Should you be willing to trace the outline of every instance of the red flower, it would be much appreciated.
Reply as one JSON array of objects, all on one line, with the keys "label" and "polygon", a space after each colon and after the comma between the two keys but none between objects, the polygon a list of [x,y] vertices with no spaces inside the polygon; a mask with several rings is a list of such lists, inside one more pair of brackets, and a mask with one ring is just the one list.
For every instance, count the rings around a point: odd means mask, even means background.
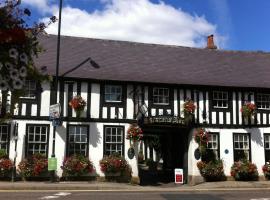
[{"label": "red flower", "polygon": [[126,139],[128,139],[134,141],[134,142],[137,141],[141,140],[143,137],[143,132],[141,128],[135,125],[131,125],[128,130],[127,133]]},{"label": "red flower", "polygon": [[69,103],[69,107],[70,105],[74,110],[79,111],[80,111],[84,110],[85,105],[86,107],[86,103],[85,100],[80,96],[79,95],[75,96]]},{"label": "red flower", "polygon": [[244,117],[249,117],[253,116],[256,112],[256,105],[250,102],[245,102],[243,106],[241,107],[240,112],[242,112],[242,113]]},{"label": "red flower", "polygon": [[187,100],[186,100],[183,106],[184,108],[184,113],[187,114],[193,114],[196,108],[196,107],[193,101],[189,99]]}]

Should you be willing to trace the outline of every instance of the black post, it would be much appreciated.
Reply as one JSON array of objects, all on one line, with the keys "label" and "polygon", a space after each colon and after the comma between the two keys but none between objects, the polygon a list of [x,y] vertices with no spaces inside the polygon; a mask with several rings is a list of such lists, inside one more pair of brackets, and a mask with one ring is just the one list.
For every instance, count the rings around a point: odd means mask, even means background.
[{"label": "black post", "polygon": [[11,181],[14,182],[15,182],[16,178],[16,165],[17,149],[18,133],[18,125],[16,122],[14,125],[13,136],[15,143],[15,154],[13,162],[12,173]]},{"label": "black post", "polygon": [[[60,44],[61,28],[61,24],[62,6],[62,0],[60,0],[59,3],[59,12],[58,31],[57,48],[56,66],[55,84],[54,87],[56,94],[56,103],[58,102],[57,95],[58,89],[58,85],[59,67],[60,49]],[[54,158],[55,156],[55,144],[56,130],[56,126],[53,126],[53,135],[52,152],[51,157]],[[55,182],[55,170],[52,170],[51,173],[51,182]]]}]

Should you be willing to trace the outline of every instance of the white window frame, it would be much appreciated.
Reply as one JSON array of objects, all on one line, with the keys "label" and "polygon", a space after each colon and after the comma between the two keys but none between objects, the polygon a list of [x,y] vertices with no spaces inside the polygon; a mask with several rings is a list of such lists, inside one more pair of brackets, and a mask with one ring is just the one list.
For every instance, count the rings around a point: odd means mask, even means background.
[{"label": "white window frame", "polygon": [[[111,102],[113,103],[122,102],[122,86],[120,85],[105,85],[104,89],[104,93],[105,97],[104,95],[105,102]],[[120,96],[120,100],[114,100],[106,99],[107,94],[108,95],[111,96],[111,95],[115,96],[119,95]],[[117,92],[117,89],[120,89],[120,92]],[[113,88],[114,90],[116,92],[113,92]]]},{"label": "white window frame", "polygon": [[213,133],[209,133],[208,141],[207,146],[207,148],[213,150],[213,151],[216,155],[217,159],[219,156],[219,133],[211,132]]},{"label": "white window frame", "polygon": [[[270,94],[258,93],[257,95],[256,104],[258,109],[265,110],[270,110]],[[264,96],[269,99],[268,101],[264,100],[262,100],[263,97],[261,96]],[[264,104],[267,103],[269,104],[269,107],[263,106],[262,105],[263,104]],[[261,102],[261,105],[260,104]]]},{"label": "white window frame", "polygon": [[[68,144],[67,151],[67,155],[70,156],[75,154],[85,155],[83,156],[88,156],[89,144],[88,146],[89,136],[89,129],[87,125],[68,125],[68,137],[67,146]],[[71,144],[75,144],[74,148],[71,149]],[[79,149],[76,149],[77,144],[78,145],[80,146]],[[82,141],[82,140],[85,135],[85,141]],[[83,133],[84,127],[85,129],[86,133]],[[82,145],[86,146],[85,147],[83,150]],[[72,127],[75,130],[71,130]],[[73,138],[73,141],[70,140]],[[79,137],[76,136],[78,135]],[[73,136],[75,137],[70,137]],[[72,132],[73,131],[75,132]],[[80,134],[77,134],[78,133]],[[84,154],[83,153],[84,151]]]},{"label": "white window frame", "polygon": [[[153,104],[156,105],[169,105],[170,103],[170,93],[169,95],[170,91],[169,88],[155,87],[153,89]],[[168,102],[163,102],[160,102],[160,99],[164,100],[165,98],[165,101],[166,101],[167,98],[168,100]],[[155,102],[155,99],[158,99],[158,102]],[[165,91],[167,91],[167,95],[165,95]],[[156,92],[154,91],[157,91],[157,94],[155,94]],[[162,90],[162,94],[160,94],[161,92]]]},{"label": "white window frame", "polygon": [[[37,83],[36,81],[32,80],[25,80],[24,85],[24,89],[25,93],[23,97],[22,95],[20,98],[25,99],[36,99]],[[36,88],[31,88],[31,83],[34,83],[35,87]],[[31,96],[31,93],[34,93],[34,96]]]},{"label": "white window frame", "polygon": [[[45,154],[46,156],[48,155],[49,135],[49,126],[47,125],[27,124],[27,143],[26,152],[26,156],[32,155],[36,153],[38,153]],[[33,141],[30,140],[30,135],[33,135]],[[45,135],[45,139],[43,142],[42,139],[42,135]],[[45,128],[45,134],[42,133],[42,129]],[[33,127],[33,133],[31,132],[30,131],[31,127]],[[30,145],[34,145],[33,146],[30,152]],[[37,144],[38,148],[39,146],[38,150],[35,148]],[[37,133],[37,129],[39,128],[39,133]],[[39,140],[35,138],[39,136]],[[41,146],[45,145],[44,146],[44,147]]]},{"label": "white window frame", "polygon": [[[247,156],[247,160],[250,160],[250,135],[246,133],[234,133],[233,136],[234,137],[233,141],[234,145],[233,143],[234,152],[236,150],[240,150],[244,151],[244,154],[245,152]],[[236,147],[236,143],[237,145],[239,147]],[[246,142],[246,146],[245,144]]]},{"label": "white window frame", "polygon": [[[118,153],[122,156],[124,156],[124,135],[124,127],[120,126],[105,126],[104,129],[104,155],[110,155],[114,153]],[[113,141],[113,136],[115,139],[115,141]],[[120,137],[120,141],[119,142],[118,137]],[[109,149],[106,147],[109,146]],[[120,147],[120,148],[117,147],[121,146]]]},{"label": "white window frame", "polygon": [[[216,108],[227,109],[229,105],[229,99],[228,95],[229,95],[227,91],[213,91],[213,108]],[[214,101],[217,101],[217,105],[214,105]],[[220,106],[218,105],[221,100],[221,102],[222,106]],[[224,94],[226,94],[227,98],[224,98]],[[221,93],[222,98],[219,98],[219,97]],[[226,106],[224,106],[224,102],[226,102]]]},{"label": "white window frame", "polygon": [[[5,125],[3,124],[1,125],[0,126],[0,149],[4,149],[7,154],[8,154],[9,150],[9,142],[10,134],[9,125]],[[3,127],[5,127],[7,131],[8,132],[3,133]],[[3,140],[3,134],[7,135],[6,136],[6,140]],[[6,148],[3,148],[4,145]]]}]

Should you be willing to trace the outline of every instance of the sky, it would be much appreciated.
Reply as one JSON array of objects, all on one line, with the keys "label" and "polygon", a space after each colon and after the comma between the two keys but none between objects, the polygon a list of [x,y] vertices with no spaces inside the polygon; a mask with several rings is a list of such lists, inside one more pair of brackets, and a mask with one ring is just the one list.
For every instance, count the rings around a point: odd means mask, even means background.
[{"label": "sky", "polygon": [[[62,23],[61,35],[66,35],[84,37],[130,41],[160,44],[175,45],[204,48],[206,44],[206,39],[208,35],[214,34],[215,42],[219,49],[232,50],[257,51],[263,51],[270,52],[270,0],[162,0],[164,1],[156,0],[63,0]],[[33,20],[47,22],[49,17],[53,15],[58,16],[58,0],[22,0],[22,7],[28,7],[32,12]],[[51,34],[57,34],[57,23],[48,27],[46,31]]]}]

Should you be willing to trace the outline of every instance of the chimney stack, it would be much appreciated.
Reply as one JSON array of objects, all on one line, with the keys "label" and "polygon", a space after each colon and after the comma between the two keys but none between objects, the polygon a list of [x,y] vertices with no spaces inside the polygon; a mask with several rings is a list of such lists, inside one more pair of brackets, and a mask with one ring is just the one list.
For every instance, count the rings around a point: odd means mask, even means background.
[{"label": "chimney stack", "polygon": [[214,35],[209,35],[207,38],[207,47],[205,48],[210,49],[217,49],[217,47],[214,43]]}]

